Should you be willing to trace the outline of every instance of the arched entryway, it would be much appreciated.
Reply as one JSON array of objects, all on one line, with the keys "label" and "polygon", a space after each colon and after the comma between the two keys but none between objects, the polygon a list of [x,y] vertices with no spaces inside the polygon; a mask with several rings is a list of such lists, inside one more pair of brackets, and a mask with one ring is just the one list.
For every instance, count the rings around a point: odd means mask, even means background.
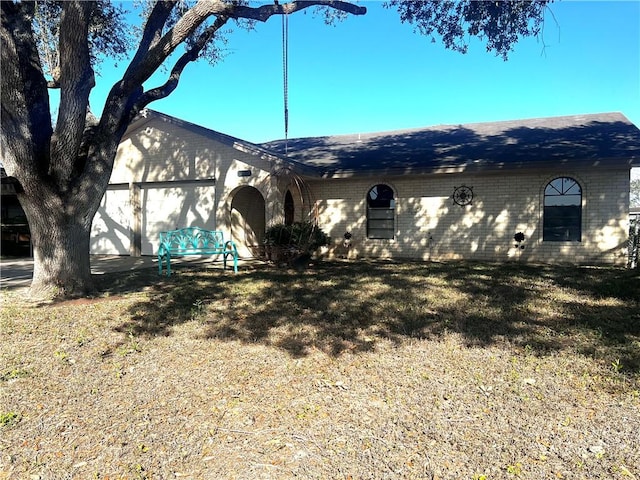
[{"label": "arched entryway", "polygon": [[231,202],[231,238],[237,245],[240,257],[249,257],[253,256],[254,252],[251,247],[261,245],[264,238],[265,230],[265,200],[261,193],[254,187],[245,186],[236,191]]}]

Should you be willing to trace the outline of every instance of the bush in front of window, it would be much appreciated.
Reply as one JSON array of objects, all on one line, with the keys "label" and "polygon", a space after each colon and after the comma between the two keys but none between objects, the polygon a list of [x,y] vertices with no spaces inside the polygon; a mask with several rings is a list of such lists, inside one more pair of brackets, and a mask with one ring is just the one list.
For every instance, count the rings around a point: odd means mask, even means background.
[{"label": "bush in front of window", "polygon": [[317,225],[311,222],[296,222],[290,225],[282,223],[276,224],[268,228],[265,233],[265,245],[287,248],[299,252],[313,253],[322,246],[329,245],[330,241],[330,237]]}]

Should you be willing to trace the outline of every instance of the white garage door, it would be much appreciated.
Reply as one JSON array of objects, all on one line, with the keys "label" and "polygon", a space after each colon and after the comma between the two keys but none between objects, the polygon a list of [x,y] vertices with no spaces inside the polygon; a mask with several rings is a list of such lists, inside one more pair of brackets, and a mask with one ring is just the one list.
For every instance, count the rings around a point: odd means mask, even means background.
[{"label": "white garage door", "polygon": [[120,188],[110,188],[106,191],[99,208],[94,218],[92,225],[90,248],[91,254],[105,254],[130,255],[130,223],[132,214],[131,210],[129,190],[127,186]]},{"label": "white garage door", "polygon": [[207,229],[214,230],[216,226],[215,215],[215,185],[173,185],[169,186],[165,185],[161,186],[142,186],[140,199],[141,203],[142,227],[141,237],[142,241],[141,250],[142,255],[157,255],[159,232],[179,228],[196,226]]}]

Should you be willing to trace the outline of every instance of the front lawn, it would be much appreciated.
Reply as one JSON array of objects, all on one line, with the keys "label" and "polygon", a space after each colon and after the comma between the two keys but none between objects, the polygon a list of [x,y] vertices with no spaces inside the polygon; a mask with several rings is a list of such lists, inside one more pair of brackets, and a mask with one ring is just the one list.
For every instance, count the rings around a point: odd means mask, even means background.
[{"label": "front lawn", "polygon": [[263,266],[245,267],[238,275],[215,268],[178,267],[168,280],[153,269],[100,276],[102,292],[98,297],[45,305],[26,304],[14,292],[3,292],[0,319],[0,478],[78,479],[265,478],[341,479],[423,478],[432,479],[640,479],[640,278],[637,270],[461,263],[323,262],[302,272]]}]

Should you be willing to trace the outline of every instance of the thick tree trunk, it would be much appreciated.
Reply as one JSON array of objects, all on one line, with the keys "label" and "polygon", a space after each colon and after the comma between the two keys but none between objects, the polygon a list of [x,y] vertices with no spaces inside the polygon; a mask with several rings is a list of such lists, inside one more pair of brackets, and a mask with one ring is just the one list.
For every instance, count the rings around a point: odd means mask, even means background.
[{"label": "thick tree trunk", "polygon": [[48,202],[46,198],[30,198],[22,194],[20,200],[28,218],[33,243],[34,265],[33,279],[30,291],[30,296],[37,299],[80,296],[87,295],[93,291],[93,284],[90,269],[90,236],[92,215],[84,209],[75,208],[72,213],[61,211],[56,208],[43,208],[43,206],[54,205],[58,202]]}]

